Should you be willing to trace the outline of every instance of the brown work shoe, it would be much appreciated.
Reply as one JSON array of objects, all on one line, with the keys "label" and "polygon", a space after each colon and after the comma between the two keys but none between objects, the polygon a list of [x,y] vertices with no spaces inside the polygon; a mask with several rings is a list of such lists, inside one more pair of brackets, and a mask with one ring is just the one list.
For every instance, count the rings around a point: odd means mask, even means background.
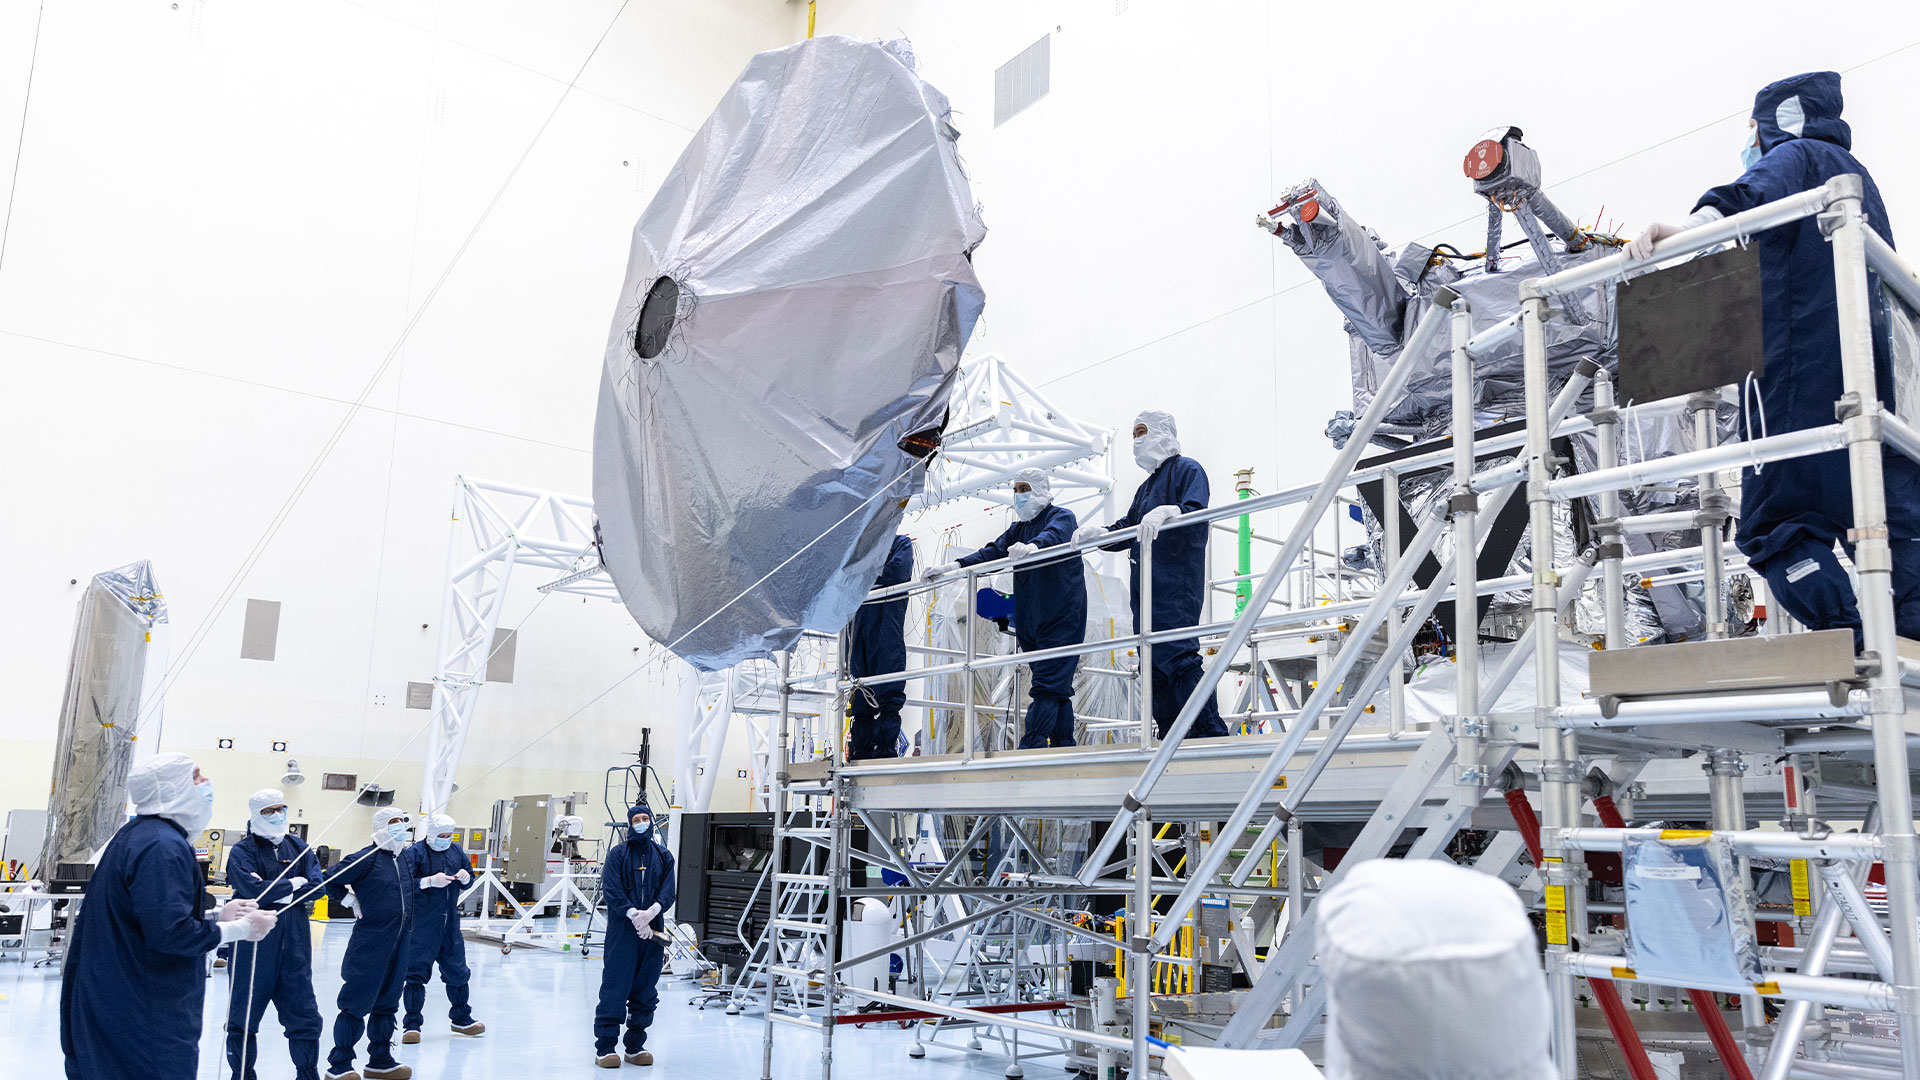
[{"label": "brown work shoe", "polygon": [[478,1036],[484,1033],[486,1029],[485,1023],[475,1021],[466,1025],[453,1025],[451,1030],[455,1033],[467,1036]]},{"label": "brown work shoe", "polygon": [[325,1080],[362,1080],[360,1072],[350,1070],[345,1073],[330,1073],[325,1074]]},{"label": "brown work shoe", "polygon": [[409,1029],[404,1031],[400,1041],[404,1044],[418,1044],[421,1040],[421,1034],[419,1030],[415,1029]]},{"label": "brown work shoe", "polygon": [[622,1058],[616,1053],[609,1053],[595,1057],[595,1063],[599,1068],[614,1069],[620,1068]]},{"label": "brown work shoe", "polygon": [[391,1068],[381,1069],[370,1067],[364,1070],[364,1077],[368,1080],[410,1080],[412,1073],[411,1067],[404,1064],[397,1064]]},{"label": "brown work shoe", "polygon": [[624,1061],[629,1064],[637,1066],[651,1066],[654,1062],[653,1055],[645,1050],[624,1055]]}]

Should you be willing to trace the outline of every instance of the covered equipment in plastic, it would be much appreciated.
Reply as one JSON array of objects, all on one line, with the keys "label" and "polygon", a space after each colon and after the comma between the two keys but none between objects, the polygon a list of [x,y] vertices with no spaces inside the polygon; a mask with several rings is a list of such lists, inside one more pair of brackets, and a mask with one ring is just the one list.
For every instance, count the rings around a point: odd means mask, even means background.
[{"label": "covered equipment in plastic", "polygon": [[754,56],[675,165],[637,224],[604,364],[594,443],[594,494],[604,565],[642,629],[698,668],[710,671],[785,648],[805,629],[839,631],[882,570],[906,499],[923,483],[921,464],[944,428],[953,375],[985,300],[970,260],[986,231],[960,165],[947,100],[915,75],[907,45],[822,37]]},{"label": "covered equipment in plastic", "polygon": [[150,562],[144,560],[94,575],[80,601],[65,692],[61,709],[48,814],[49,828],[36,872],[51,879],[62,864],[86,863],[127,822],[127,778],[144,718],[149,749],[159,743],[160,687],[165,673],[167,608],[155,581]]},{"label": "covered equipment in plastic", "polygon": [[[1548,991],[1538,960],[1533,931],[1516,892],[1497,878],[1443,861],[1378,859],[1352,866],[1322,900],[1317,910],[1319,961],[1328,985],[1326,1075],[1334,1080],[1531,1080],[1554,1075],[1549,1046],[1551,1024]],[[1461,1022],[1468,1017],[1498,1018],[1499,1038],[1491,1037],[1485,1025]]]}]

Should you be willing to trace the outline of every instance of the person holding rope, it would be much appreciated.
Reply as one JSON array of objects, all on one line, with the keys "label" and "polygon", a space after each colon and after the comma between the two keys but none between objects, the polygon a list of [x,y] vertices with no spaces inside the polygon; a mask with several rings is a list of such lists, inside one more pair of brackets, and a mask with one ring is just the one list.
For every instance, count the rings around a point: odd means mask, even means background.
[{"label": "person holding rope", "polygon": [[135,814],[109,841],[90,880],[63,966],[60,1008],[60,1037],[68,1080],[137,1076],[154,1080],[191,1080],[196,1075],[206,981],[206,954],[224,942],[262,941],[275,929],[276,917],[245,898],[228,901],[215,920],[204,917],[209,905],[193,843],[212,818],[212,785],[188,756],[168,752],[133,766],[125,786]]},{"label": "person holding rope", "polygon": [[255,1080],[259,1023],[269,1003],[273,1004],[286,1037],[297,1080],[319,1080],[318,1049],[323,1027],[313,988],[311,936],[303,892],[308,884],[320,882],[323,872],[316,855],[302,839],[289,833],[285,795],[278,789],[263,789],[249,797],[250,816],[245,836],[229,850],[225,875],[235,898],[256,900],[261,910],[278,913],[277,926],[262,942],[235,946],[229,970],[230,983],[227,1031],[227,1055],[235,1080]]},{"label": "person holding rope", "polygon": [[[334,1047],[329,1056],[329,1080],[409,1080],[413,1070],[393,1059],[392,1046],[403,987],[410,929],[421,886],[408,845],[408,815],[400,809],[383,808],[373,811],[373,844],[349,856],[326,884],[330,904],[355,911],[355,921],[342,964],[342,987],[337,998],[338,1014],[334,1024]],[[354,1070],[355,1049],[363,1033],[368,1037],[368,1066],[363,1073]]]},{"label": "person holding rope", "polygon": [[421,889],[414,916],[403,989],[403,1044],[420,1042],[427,983],[436,962],[448,999],[452,1032],[476,1038],[487,1028],[474,1018],[469,1002],[468,985],[472,976],[466,961],[458,905],[460,887],[472,883],[469,858],[457,841],[454,819],[444,814],[433,814],[428,835],[409,849]]}]

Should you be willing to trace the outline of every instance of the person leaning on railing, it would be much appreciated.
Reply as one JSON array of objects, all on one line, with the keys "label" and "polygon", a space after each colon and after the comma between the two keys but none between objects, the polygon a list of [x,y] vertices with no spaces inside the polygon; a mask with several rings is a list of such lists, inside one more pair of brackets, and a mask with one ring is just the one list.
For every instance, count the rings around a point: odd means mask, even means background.
[{"label": "person leaning on railing", "polygon": [[[1854,525],[1847,451],[1837,450],[1743,471],[1738,546],[1765,579],[1776,601],[1797,620],[1815,629],[1849,628],[1862,648],[1862,625],[1851,583],[1833,550]],[[1774,434],[1832,424],[1843,387],[1834,258],[1814,216],[1764,231],[1755,238],[1761,266],[1765,372],[1758,380],[1760,414],[1751,428]],[[1864,188],[1862,208],[1870,227],[1891,246],[1894,238],[1878,188],[1864,165],[1851,154],[1851,128],[1842,118],[1841,78],[1836,72],[1814,72],[1771,83],[1757,94],[1741,157],[1744,172],[1733,182],[1708,189],[1682,225],[1655,223],[1626,247],[1630,258],[1646,259],[1656,243],[1678,232],[1821,186],[1834,177],[1857,173]],[[1883,462],[1898,634],[1920,639],[1920,464],[1890,450]],[[1877,392],[1882,403],[1894,403],[1888,309],[1876,275],[1870,275]]]}]

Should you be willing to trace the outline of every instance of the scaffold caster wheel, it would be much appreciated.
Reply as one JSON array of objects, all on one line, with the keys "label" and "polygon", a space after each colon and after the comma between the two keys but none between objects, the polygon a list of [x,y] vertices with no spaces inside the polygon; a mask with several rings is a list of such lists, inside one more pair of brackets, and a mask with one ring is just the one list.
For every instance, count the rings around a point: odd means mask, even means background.
[{"label": "scaffold caster wheel", "polygon": [[741,1010],[737,1004],[730,1002],[726,1007],[725,1014],[731,1016],[740,1014]]},{"label": "scaffold caster wheel", "polygon": [[926,1047],[921,1043],[917,1041],[910,1047],[908,1053],[909,1057],[915,1059],[923,1059],[926,1055]]},{"label": "scaffold caster wheel", "polygon": [[984,1048],[982,1042],[976,1037],[970,1037],[967,1048],[973,1051],[979,1051]]},{"label": "scaffold caster wheel", "polygon": [[1023,1080],[1024,1076],[1024,1071],[1020,1064],[1016,1062],[1008,1065],[1004,1074],[1007,1080]]}]

